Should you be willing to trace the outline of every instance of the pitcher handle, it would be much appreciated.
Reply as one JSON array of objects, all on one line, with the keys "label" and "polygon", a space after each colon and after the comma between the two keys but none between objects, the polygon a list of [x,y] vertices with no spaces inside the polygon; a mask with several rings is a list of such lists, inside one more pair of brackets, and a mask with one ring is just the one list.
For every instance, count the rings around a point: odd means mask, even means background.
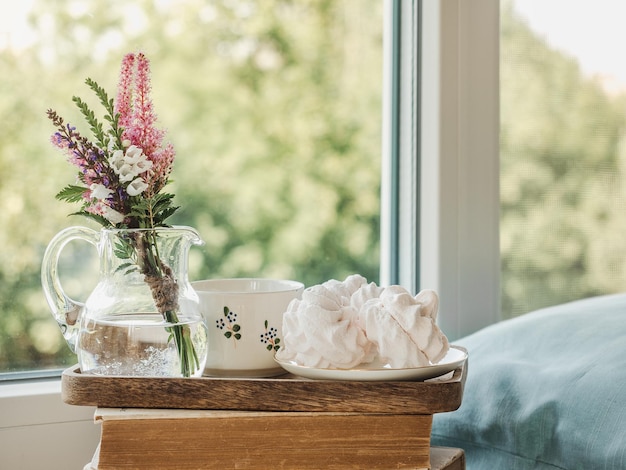
[{"label": "pitcher handle", "polygon": [[58,273],[58,265],[61,252],[67,243],[76,239],[86,241],[97,247],[100,233],[90,228],[74,226],[62,230],[51,240],[46,249],[43,258],[41,272],[42,287],[49,306],[72,352],[76,352],[76,348],[79,330],[79,316],[84,304],[71,299],[65,292],[61,284]]}]

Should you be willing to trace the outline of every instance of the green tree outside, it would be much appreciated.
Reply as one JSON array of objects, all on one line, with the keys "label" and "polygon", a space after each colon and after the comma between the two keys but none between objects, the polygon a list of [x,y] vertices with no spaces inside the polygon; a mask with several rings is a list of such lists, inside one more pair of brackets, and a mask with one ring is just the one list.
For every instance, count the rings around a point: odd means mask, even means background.
[{"label": "green tree outside", "polygon": [[622,239],[626,224],[624,206],[626,199],[625,96],[610,96],[596,80],[584,77],[575,60],[549,47],[516,15],[510,2],[503,2],[501,18],[501,215],[501,248],[502,316],[506,318],[526,313],[535,309],[592,296],[623,291],[626,284],[626,248]]}]

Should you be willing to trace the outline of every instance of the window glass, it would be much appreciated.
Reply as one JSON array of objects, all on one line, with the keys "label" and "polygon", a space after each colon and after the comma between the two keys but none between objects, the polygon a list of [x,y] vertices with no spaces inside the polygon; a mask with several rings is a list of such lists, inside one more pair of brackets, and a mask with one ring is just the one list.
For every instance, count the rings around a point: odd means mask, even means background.
[{"label": "window glass", "polygon": [[[36,0],[4,3],[0,19],[0,247],[0,372],[64,367],[75,362],[47,308],[40,286],[40,263],[45,246],[58,231],[70,225],[90,225],[89,221],[67,215],[77,208],[54,199],[54,195],[74,178],[74,170],[48,141],[53,130],[45,109],[52,108],[85,133],[89,132],[71,99],[76,94],[97,110],[101,109],[83,80],[93,78],[114,97],[122,55],[128,52],[144,51],[151,61],[153,98],[156,112],[177,152],[170,191],[176,195],[175,202],[182,207],[171,222],[196,227],[207,244],[191,250],[190,279],[255,276],[297,279],[309,285],[357,272],[378,283],[379,252],[383,2],[376,0],[293,1],[197,0],[67,0],[59,1]],[[74,298],[85,298],[96,279],[95,250],[76,241],[64,253],[61,268],[65,288]]]},{"label": "window glass", "polygon": [[623,25],[626,3],[609,0],[588,1],[572,0],[502,0],[501,5],[501,220],[502,304],[504,317],[511,317],[539,308],[586,297],[623,291],[626,284],[626,245],[623,240],[626,224],[626,126],[626,69],[621,46],[626,39]]}]

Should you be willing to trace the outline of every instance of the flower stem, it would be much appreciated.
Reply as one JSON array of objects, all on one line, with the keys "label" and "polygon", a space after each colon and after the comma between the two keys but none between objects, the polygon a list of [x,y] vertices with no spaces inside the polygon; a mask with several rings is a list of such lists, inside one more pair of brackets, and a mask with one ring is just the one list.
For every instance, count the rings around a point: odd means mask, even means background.
[{"label": "flower stem", "polygon": [[190,326],[179,324],[177,313],[173,311],[165,312],[165,320],[173,325],[165,328],[173,338],[177,349],[180,363],[181,375],[184,377],[190,377],[195,370],[199,367],[199,360],[192,341]]},{"label": "flower stem", "polygon": [[190,377],[196,370],[200,364],[191,336],[191,330],[189,325],[181,324],[178,315],[178,285],[171,268],[160,259],[157,246],[157,238],[155,230],[150,230],[137,240],[138,257],[137,261],[146,282],[150,287],[153,299],[158,310],[168,324],[165,328],[170,335],[170,340],[173,339],[177,350],[180,364],[180,372],[183,377]]}]

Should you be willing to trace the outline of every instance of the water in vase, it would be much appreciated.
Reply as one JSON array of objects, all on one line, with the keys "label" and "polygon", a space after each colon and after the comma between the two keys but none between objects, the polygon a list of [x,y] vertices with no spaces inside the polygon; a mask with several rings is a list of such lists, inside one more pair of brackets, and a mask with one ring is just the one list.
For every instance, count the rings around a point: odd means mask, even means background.
[{"label": "water in vase", "polygon": [[171,331],[173,326],[188,327],[195,351],[199,359],[191,372],[190,376],[202,376],[204,359],[207,352],[207,331],[204,322],[197,318],[190,320],[181,315],[180,322],[175,325],[165,322],[160,314],[151,314],[143,313],[138,315],[111,316],[84,319],[81,329],[78,352],[81,372],[102,375],[147,376],[164,376],[175,377],[180,375],[181,368],[179,355]]}]

